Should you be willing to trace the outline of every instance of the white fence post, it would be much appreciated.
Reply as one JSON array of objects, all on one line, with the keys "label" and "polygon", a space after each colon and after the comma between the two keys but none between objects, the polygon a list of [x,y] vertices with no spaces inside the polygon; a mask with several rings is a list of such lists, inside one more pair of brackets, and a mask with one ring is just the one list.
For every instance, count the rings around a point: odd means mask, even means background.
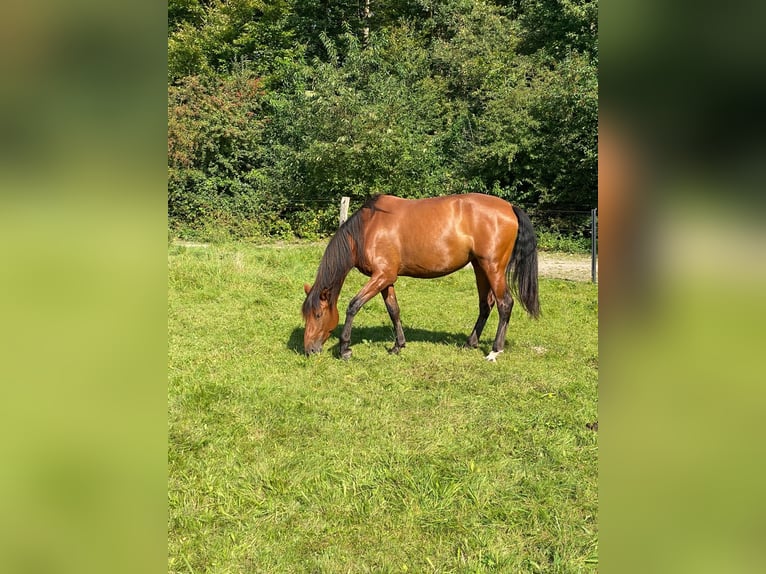
[{"label": "white fence post", "polygon": [[350,198],[345,196],[341,198],[340,209],[339,226],[343,224],[347,220],[349,207]]}]

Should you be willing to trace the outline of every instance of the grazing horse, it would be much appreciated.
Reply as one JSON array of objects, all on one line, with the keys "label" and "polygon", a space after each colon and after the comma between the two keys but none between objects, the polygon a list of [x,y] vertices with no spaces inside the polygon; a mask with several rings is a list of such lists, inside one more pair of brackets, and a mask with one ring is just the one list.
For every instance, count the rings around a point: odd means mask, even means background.
[{"label": "grazing horse", "polygon": [[321,260],[313,286],[304,285],[306,297],[301,310],[305,321],[304,348],[306,355],[320,352],[323,345],[339,322],[338,298],[346,277],[354,266],[369,279],[362,289],[351,299],[340,339],[340,354],[343,359],[351,357],[350,338],[353,319],[362,306],[380,292],[395,329],[395,343],[389,353],[397,353],[406,345],[394,288],[398,276],[433,278],[445,276],[471,263],[475,276],[479,299],[479,316],[465,346],[476,348],[492,307],[497,304],[500,319],[492,350],[485,359],[493,362],[504,347],[506,332],[514,301],[511,294],[511,286],[530,316],[537,318],[540,313],[538,294],[537,249],[536,235],[528,216],[520,209],[497,197],[480,194],[466,194],[413,200],[384,195],[375,196],[342,225],[330,241]]}]

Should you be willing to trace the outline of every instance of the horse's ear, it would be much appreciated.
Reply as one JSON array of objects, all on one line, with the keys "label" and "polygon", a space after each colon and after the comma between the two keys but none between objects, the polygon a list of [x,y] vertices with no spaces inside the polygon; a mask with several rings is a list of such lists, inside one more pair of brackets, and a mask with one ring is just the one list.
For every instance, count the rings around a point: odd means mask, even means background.
[{"label": "horse's ear", "polygon": [[304,290],[306,295],[308,295],[309,294],[311,289],[311,285],[304,283]]}]

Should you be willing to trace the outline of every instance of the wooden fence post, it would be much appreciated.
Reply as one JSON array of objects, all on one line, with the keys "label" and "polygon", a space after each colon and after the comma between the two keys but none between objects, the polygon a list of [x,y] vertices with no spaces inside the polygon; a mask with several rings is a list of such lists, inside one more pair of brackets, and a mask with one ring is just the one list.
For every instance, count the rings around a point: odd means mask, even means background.
[{"label": "wooden fence post", "polygon": [[349,207],[350,198],[345,196],[341,198],[340,209],[339,226],[343,224],[347,220]]}]

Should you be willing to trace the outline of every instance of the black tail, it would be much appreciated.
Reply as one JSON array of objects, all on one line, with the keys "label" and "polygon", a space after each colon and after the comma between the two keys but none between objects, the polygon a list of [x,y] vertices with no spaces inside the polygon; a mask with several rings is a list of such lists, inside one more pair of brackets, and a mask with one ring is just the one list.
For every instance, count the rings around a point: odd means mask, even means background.
[{"label": "black tail", "polygon": [[534,318],[538,318],[540,314],[540,309],[538,293],[538,274],[537,241],[535,232],[532,224],[525,212],[515,206],[512,206],[518,221],[518,233],[510,261],[505,274],[510,275],[512,269],[512,277],[509,282],[513,292],[519,299],[525,310]]}]

